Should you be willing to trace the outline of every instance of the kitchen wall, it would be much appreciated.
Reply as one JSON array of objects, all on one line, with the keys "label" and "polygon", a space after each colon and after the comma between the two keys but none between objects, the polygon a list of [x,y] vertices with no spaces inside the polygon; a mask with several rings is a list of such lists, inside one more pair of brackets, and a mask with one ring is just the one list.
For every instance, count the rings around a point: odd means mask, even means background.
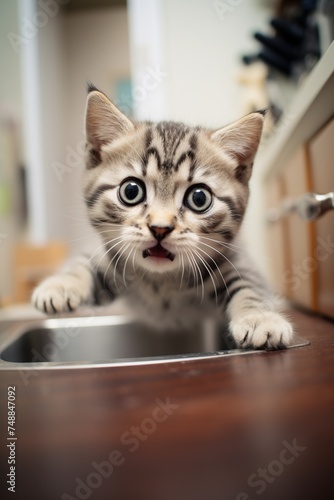
[{"label": "kitchen wall", "polygon": [[[241,55],[258,50],[258,44],[252,40],[252,32],[264,27],[270,14],[268,3],[258,1],[220,2],[200,0],[178,2],[177,0],[164,0],[164,17],[166,64],[169,74],[166,84],[168,117],[178,120],[185,120],[194,124],[198,123],[217,128],[236,119],[244,114],[243,103],[244,88],[237,82],[237,75],[241,68]],[[230,9],[225,9],[230,3]]]}]

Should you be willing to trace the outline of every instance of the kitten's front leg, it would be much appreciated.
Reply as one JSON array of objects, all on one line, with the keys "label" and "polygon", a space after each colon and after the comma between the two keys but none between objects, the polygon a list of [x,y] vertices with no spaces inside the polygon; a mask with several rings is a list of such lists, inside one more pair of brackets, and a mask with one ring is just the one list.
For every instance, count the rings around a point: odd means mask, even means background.
[{"label": "kitten's front leg", "polygon": [[256,290],[250,287],[241,288],[234,293],[231,291],[227,306],[227,310],[230,320],[229,328],[232,335],[238,346],[244,348],[248,347],[274,349],[287,347],[292,340],[293,330],[291,323],[284,318],[279,312],[275,311],[275,298],[266,302]]},{"label": "kitten's front leg", "polygon": [[32,302],[37,309],[48,314],[52,314],[60,312],[72,311],[76,309],[83,303],[92,303],[94,295],[94,277],[91,269],[89,265],[89,260],[86,256],[81,256],[70,263],[66,271],[47,278],[34,290],[32,297]]}]

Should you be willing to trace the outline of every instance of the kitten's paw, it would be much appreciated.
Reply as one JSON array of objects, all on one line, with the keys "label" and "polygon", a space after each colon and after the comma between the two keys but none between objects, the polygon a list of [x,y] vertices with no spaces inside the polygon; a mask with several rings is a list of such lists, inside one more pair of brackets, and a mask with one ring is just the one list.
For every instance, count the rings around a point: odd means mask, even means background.
[{"label": "kitten's paw", "polygon": [[58,275],[56,276],[51,276],[41,283],[34,291],[32,297],[32,302],[37,309],[48,314],[55,314],[55,313],[72,311],[78,308],[78,306],[87,300],[89,295],[85,289],[81,280],[75,276],[71,275]]},{"label": "kitten's paw", "polygon": [[291,342],[293,334],[293,328],[291,324],[277,312],[256,310],[258,311],[253,311],[231,320],[229,327],[234,339],[239,347],[244,348],[250,347],[254,348],[273,349],[285,348]]}]

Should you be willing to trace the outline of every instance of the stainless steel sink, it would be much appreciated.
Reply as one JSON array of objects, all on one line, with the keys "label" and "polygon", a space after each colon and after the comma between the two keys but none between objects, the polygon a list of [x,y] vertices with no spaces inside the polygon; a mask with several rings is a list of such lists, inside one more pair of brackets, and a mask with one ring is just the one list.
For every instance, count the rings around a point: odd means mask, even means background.
[{"label": "stainless steel sink", "polygon": [[[25,323],[17,324],[0,330],[0,369],[9,368],[31,369],[53,367],[90,367],[100,365],[124,365],[183,361],[187,359],[248,354],[260,351],[237,349],[225,332],[216,329],[208,321],[192,333],[166,333],[153,331],[146,326],[134,322],[125,316],[115,316],[85,317],[73,317],[39,320],[31,320]],[[299,347],[307,345],[308,341],[296,335],[290,347]]]}]

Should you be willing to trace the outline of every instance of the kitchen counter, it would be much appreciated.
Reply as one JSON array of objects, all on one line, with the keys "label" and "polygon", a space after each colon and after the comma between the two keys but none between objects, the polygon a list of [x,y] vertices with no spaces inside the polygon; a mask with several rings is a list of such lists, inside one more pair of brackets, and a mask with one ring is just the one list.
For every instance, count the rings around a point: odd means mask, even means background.
[{"label": "kitchen counter", "polygon": [[[40,370],[29,372],[2,370],[0,379],[1,498],[45,500],[61,499],[138,500],[249,500],[258,498],[272,500],[332,500],[334,488],[333,464],[334,430],[334,323],[316,316],[293,310],[289,313],[296,326],[297,333],[311,342],[309,346],[289,350],[213,359],[134,366],[99,367],[87,369]],[[10,496],[5,483],[9,467],[7,461],[10,451],[6,422],[7,408],[7,389],[14,385],[16,418],[15,429],[15,495]]]}]

